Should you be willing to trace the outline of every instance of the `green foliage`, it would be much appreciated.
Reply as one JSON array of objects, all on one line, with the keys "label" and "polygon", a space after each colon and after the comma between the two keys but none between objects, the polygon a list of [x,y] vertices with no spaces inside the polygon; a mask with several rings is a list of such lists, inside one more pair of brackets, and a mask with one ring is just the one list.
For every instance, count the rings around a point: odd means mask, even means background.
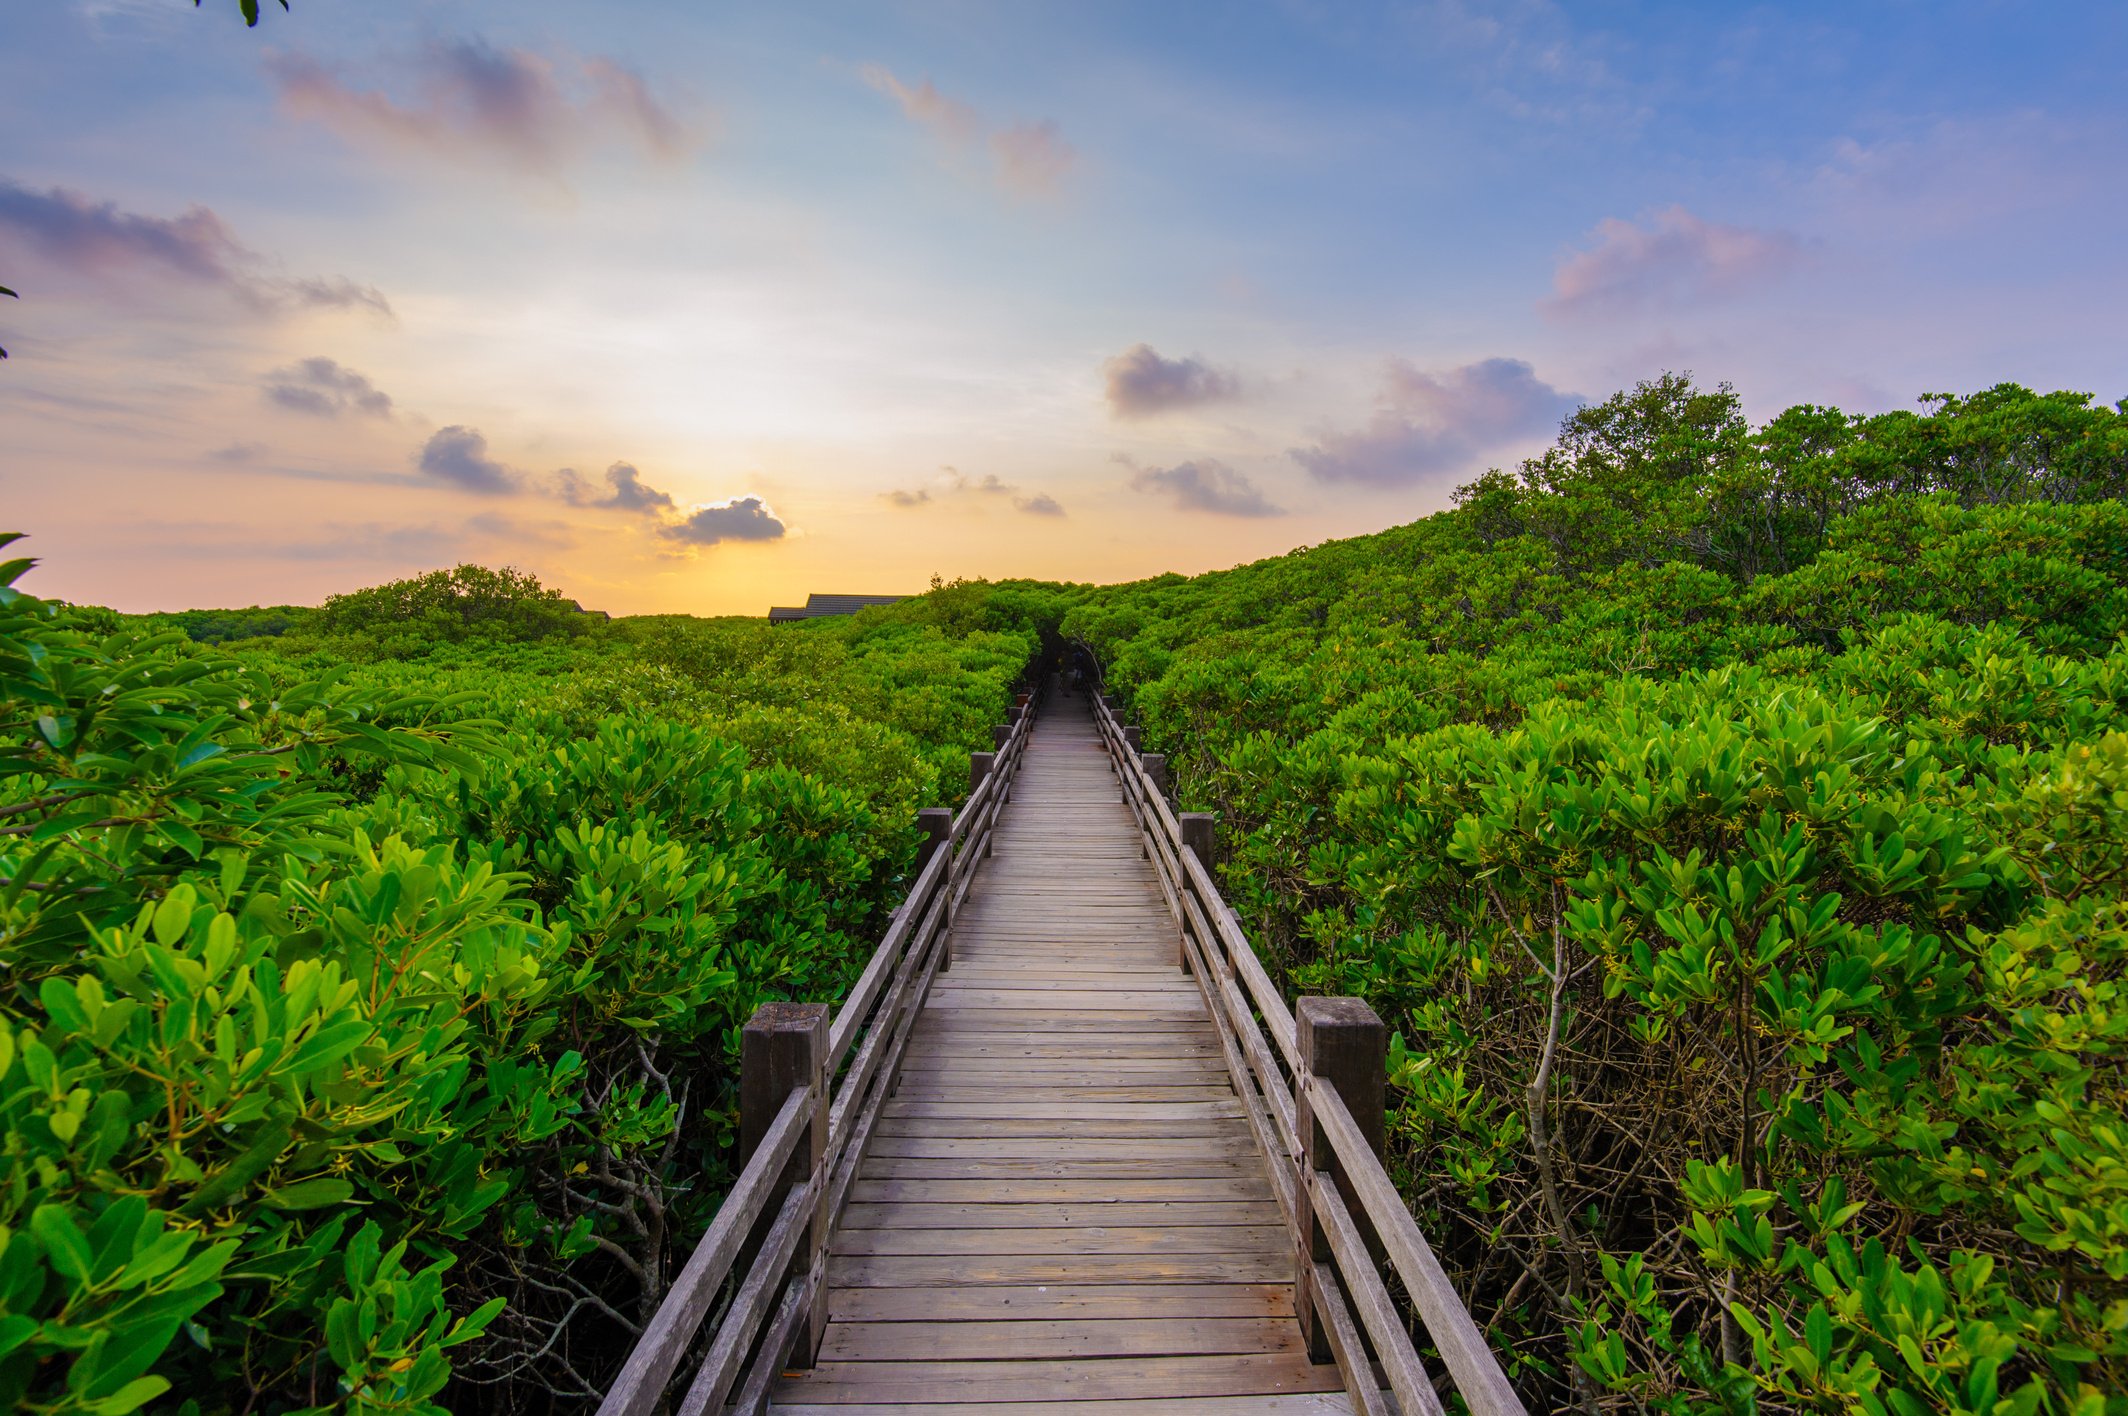
[{"label": "green foliage", "polygon": [[30,561],[0,566],[0,1290],[0,1398],[15,1408],[121,1416],[140,1407],[424,1413],[462,1406],[537,1407],[600,1390],[715,1208],[731,1156],[737,1030],[761,1000],[835,998],[854,976],[906,881],[916,842],[912,813],[966,778],[944,769],[987,738],[1037,640],[1027,621],[956,634],[908,617],[793,637],[751,624],[671,621],[584,633],[583,615],[528,577],[467,567],[336,599],[322,628],[210,647],[183,631],[242,615],[126,617],[43,602],[14,588]]},{"label": "green foliage", "polygon": [[350,656],[396,658],[418,657],[439,645],[537,641],[582,635],[599,621],[527,572],[464,565],[332,597],[316,612],[310,626],[319,635],[346,642],[332,645],[337,653]]},{"label": "green foliage", "polygon": [[284,605],[265,607],[254,606],[241,610],[183,610],[138,616],[136,622],[148,627],[178,629],[195,643],[222,644],[246,639],[282,636],[302,629],[309,624],[315,611],[299,606]]},{"label": "green foliage", "polygon": [[[1184,806],[1224,815],[1224,885],[1262,954],[1295,990],[1365,995],[1394,1027],[1392,1157],[1421,1221],[1537,1409],[2035,1413],[2128,1412],[2128,1016],[2120,1005],[2128,922],[2128,409],[2007,386],[1873,419],[1802,407],[1752,429],[1730,393],[1669,375],[1574,415],[1549,453],[1463,488],[1456,510],[1406,527],[1192,580],[1173,577],[1078,595],[1064,626],[1093,645],[1178,777]],[[1557,1057],[1544,1089],[1531,1092],[1548,1041]]]}]

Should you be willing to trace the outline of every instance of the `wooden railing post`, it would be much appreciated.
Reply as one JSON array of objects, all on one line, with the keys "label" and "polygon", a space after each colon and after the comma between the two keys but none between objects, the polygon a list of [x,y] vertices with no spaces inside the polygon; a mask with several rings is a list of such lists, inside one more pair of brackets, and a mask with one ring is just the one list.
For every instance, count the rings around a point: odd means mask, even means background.
[{"label": "wooden railing post", "polygon": [[1001,750],[1005,747],[1013,728],[1010,723],[993,725],[994,748]]},{"label": "wooden railing post", "polygon": [[1310,1089],[1324,1085],[1337,1093],[1379,1159],[1386,1153],[1386,1027],[1369,1005],[1359,998],[1302,997],[1295,1009],[1298,1048],[1304,1074],[1297,1099],[1298,1130],[1302,1148],[1296,1288],[1298,1317],[1312,1360],[1319,1363],[1334,1360],[1317,1312],[1314,1288],[1315,1263],[1331,1258],[1331,1249],[1309,1198],[1308,1178],[1318,1170],[1330,1171],[1349,1209],[1365,1211],[1334,1156],[1329,1140],[1314,1121]]},{"label": "wooden railing post", "polygon": [[[1182,812],[1177,817],[1183,846],[1194,856],[1209,878],[1214,858],[1217,814],[1203,812]],[[1219,899],[1202,900],[1205,915],[1209,920],[1223,906]],[[1187,944],[1180,948],[1180,966],[1186,975],[1191,968]],[[1202,940],[1203,946],[1208,949],[1219,947],[1215,940]],[[1185,879],[1177,884],[1184,889],[1189,888],[1186,869]]]},{"label": "wooden railing post", "polygon": [[793,1263],[806,1275],[806,1313],[790,1363],[798,1367],[810,1367],[821,1342],[827,1318],[824,1282],[830,1223],[826,1172],[830,1114],[824,1069],[832,1010],[826,1004],[779,1002],[763,1003],[742,1030],[740,1090],[740,1155],[742,1164],[753,1154],[794,1089],[812,1087],[815,1099],[808,1139],[797,1148],[775,1192],[781,1194],[814,1178],[817,1190],[809,1232]]},{"label": "wooden railing post", "polygon": [[1125,725],[1122,729],[1122,734],[1127,747],[1134,752],[1142,751],[1142,736],[1140,727],[1136,725]]},{"label": "wooden railing post", "polygon": [[1171,793],[1171,781],[1168,769],[1166,754],[1145,753],[1141,755],[1141,761],[1159,796],[1165,800]]},{"label": "wooden railing post", "polygon": [[919,846],[915,869],[920,874],[938,850],[950,837],[953,813],[949,807],[920,808],[917,814],[918,826],[925,832],[925,839]]},{"label": "wooden railing post", "polygon": [[996,752],[977,752],[971,754],[970,765],[969,790],[971,795],[979,788],[995,766],[997,756]]},{"label": "wooden railing post", "polygon": [[1177,815],[1183,843],[1192,853],[1208,877],[1212,873],[1216,843],[1217,814],[1206,812],[1184,812]]}]

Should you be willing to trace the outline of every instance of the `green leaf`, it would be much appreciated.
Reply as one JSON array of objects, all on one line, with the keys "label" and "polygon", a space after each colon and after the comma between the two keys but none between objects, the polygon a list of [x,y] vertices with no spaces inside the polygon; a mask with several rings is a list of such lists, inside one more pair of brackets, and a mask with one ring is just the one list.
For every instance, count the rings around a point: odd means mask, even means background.
[{"label": "green leaf", "polygon": [[157,1396],[170,1389],[170,1381],[160,1376],[149,1375],[135,1378],[111,1396],[85,1405],[83,1409],[97,1416],[126,1416]]},{"label": "green leaf", "polygon": [[263,1126],[249,1147],[208,1179],[183,1207],[182,1213],[198,1215],[220,1207],[235,1195],[239,1189],[274,1163],[291,1143],[292,1129],[287,1121],[274,1121]]},{"label": "green leaf", "polygon": [[276,1209],[294,1211],[317,1209],[346,1202],[355,1193],[351,1181],[334,1177],[319,1177],[264,1191],[262,1197],[264,1203]]},{"label": "green leaf", "polygon": [[75,988],[70,980],[55,975],[46,978],[39,987],[39,998],[51,1020],[69,1033],[84,1034],[90,1031],[91,1023],[81,1004]]},{"label": "green leaf", "polygon": [[87,1238],[75,1224],[66,1207],[48,1204],[38,1206],[32,1214],[30,1228],[43,1245],[47,1256],[55,1269],[80,1283],[88,1283],[92,1270],[92,1252]]}]

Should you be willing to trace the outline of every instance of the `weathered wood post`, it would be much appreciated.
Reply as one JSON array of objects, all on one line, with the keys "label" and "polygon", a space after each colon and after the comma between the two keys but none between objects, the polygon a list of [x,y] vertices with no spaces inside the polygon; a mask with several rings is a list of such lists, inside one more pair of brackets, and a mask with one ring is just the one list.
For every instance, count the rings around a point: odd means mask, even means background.
[{"label": "weathered wood post", "polygon": [[1000,750],[1004,748],[1012,730],[1011,723],[993,725],[993,732],[994,748]]},{"label": "weathered wood post", "polygon": [[1163,800],[1169,798],[1172,785],[1165,754],[1146,753],[1141,755],[1141,762],[1157,793]]},{"label": "weathered wood post", "polygon": [[811,1223],[793,1261],[806,1276],[805,1315],[791,1365],[810,1368],[819,1349],[827,1319],[824,1282],[830,1223],[825,1165],[828,1151],[830,1110],[823,1072],[828,1043],[831,1011],[827,1004],[776,1002],[763,1003],[742,1030],[740,1093],[740,1163],[753,1156],[793,1090],[806,1086],[814,1089],[813,1112],[807,1138],[798,1145],[778,1186],[779,1195],[810,1180],[816,1184]]},{"label": "weathered wood post", "polygon": [[[1203,812],[1185,812],[1177,815],[1183,846],[1197,861],[1209,879],[1212,868],[1215,849],[1217,814]],[[1216,915],[1217,901],[1205,898],[1201,902],[1205,916],[1208,921]],[[1180,965],[1184,973],[1190,972],[1189,954],[1186,946],[1181,949]],[[1218,946],[1213,940],[1202,940],[1202,944],[1208,951]]]},{"label": "weathered wood post", "polygon": [[940,848],[950,837],[953,813],[948,807],[920,808],[917,814],[918,827],[925,833],[925,839],[920,843],[916,863],[916,870],[920,874]]},{"label": "weathered wood post", "polygon": [[993,752],[977,752],[971,754],[969,789],[971,795],[980,788],[981,784],[994,768],[997,754]]},{"label": "weathered wood post", "polygon": [[1295,1010],[1301,1065],[1305,1078],[1298,1097],[1298,1129],[1302,1147],[1296,1287],[1297,1306],[1302,1332],[1314,1362],[1334,1360],[1316,1311],[1314,1265],[1332,1255],[1309,1195],[1309,1181],[1319,1169],[1330,1172],[1349,1210],[1356,1214],[1364,1212],[1324,1133],[1315,1122],[1310,1097],[1314,1088],[1329,1087],[1344,1103],[1378,1159],[1386,1152],[1386,1028],[1370,1006],[1359,998],[1302,997]]},{"label": "weathered wood post", "polygon": [[1142,740],[1141,728],[1136,725],[1126,725],[1122,728],[1122,732],[1126,746],[1134,752],[1142,751]]},{"label": "weathered wood post", "polygon": [[1184,812],[1177,815],[1184,845],[1191,851],[1209,878],[1212,870],[1216,845],[1217,814],[1208,812]]}]

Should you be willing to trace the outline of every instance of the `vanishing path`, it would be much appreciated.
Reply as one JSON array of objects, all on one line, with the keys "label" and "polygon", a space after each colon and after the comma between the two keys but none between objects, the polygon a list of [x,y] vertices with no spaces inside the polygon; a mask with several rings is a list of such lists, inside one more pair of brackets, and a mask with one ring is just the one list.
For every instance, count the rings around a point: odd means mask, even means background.
[{"label": "vanishing path", "polygon": [[1197,982],[1178,967],[1180,937],[1084,695],[1053,698],[1036,724],[993,843],[952,926],[951,968],[935,977],[831,1241],[826,1275],[827,1327],[814,1367],[779,1378],[771,1402],[780,1411],[948,1411],[1212,1413],[1297,1416],[1353,1410],[1336,1365],[1311,1363],[1295,1314],[1295,1247]]}]

